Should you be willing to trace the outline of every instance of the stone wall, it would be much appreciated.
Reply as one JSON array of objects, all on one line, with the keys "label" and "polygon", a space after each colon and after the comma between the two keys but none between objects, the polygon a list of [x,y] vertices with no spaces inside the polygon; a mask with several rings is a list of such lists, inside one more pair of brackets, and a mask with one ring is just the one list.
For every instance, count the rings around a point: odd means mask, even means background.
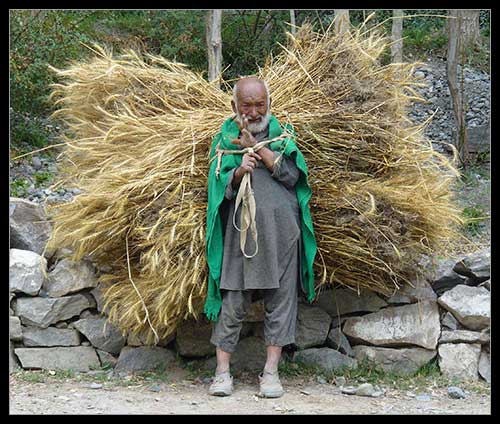
[{"label": "stone wall", "polygon": [[[329,372],[343,367],[356,367],[365,360],[374,362],[386,370],[400,374],[410,374],[436,358],[441,372],[447,376],[470,380],[482,378],[490,382],[490,252],[488,248],[464,258],[435,259],[430,281],[414,281],[414,287],[404,286],[391,297],[383,297],[368,291],[355,292],[347,287],[322,291],[313,305],[299,302],[295,345],[286,350],[285,354],[290,360],[315,365]],[[107,319],[102,307],[98,284],[98,271],[88,259],[75,263],[68,260],[68,251],[42,252],[51,228],[38,204],[11,197],[10,214],[10,371],[20,367],[27,369],[70,369],[85,372],[104,366],[112,367],[117,374],[150,370],[167,366],[179,357],[184,361],[202,369],[215,369],[215,347],[209,342],[212,324],[203,318],[184,322],[170,338],[160,341],[157,346],[146,346],[141,337],[121,334]],[[263,337],[264,310],[262,301],[256,301],[252,305],[243,327],[236,352],[232,356],[232,370],[261,370],[265,361],[265,347]]]}]

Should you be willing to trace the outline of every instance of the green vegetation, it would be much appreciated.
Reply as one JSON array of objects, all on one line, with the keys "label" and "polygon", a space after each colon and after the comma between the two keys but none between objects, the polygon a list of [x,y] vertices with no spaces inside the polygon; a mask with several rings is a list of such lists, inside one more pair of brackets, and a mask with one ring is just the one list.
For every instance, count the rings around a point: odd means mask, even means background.
[{"label": "green vegetation", "polygon": [[[10,32],[10,89],[11,147],[18,151],[42,148],[54,142],[59,132],[48,127],[46,119],[55,108],[48,100],[52,83],[56,82],[47,65],[62,68],[92,55],[91,50],[86,47],[95,42],[117,52],[130,48],[155,54],[187,64],[194,70],[206,74],[205,10],[45,10],[33,15],[30,9],[10,10],[9,20]],[[229,81],[243,75],[255,73],[269,54],[277,53],[280,49],[278,43],[286,43],[286,31],[290,29],[289,10],[225,10],[222,15],[223,69],[225,79]],[[405,10],[405,18],[403,22],[404,57],[420,60],[430,54],[445,57],[447,41],[446,22],[446,10]],[[483,39],[482,45],[466,51],[466,60],[469,65],[488,70],[490,58],[490,11],[482,10],[480,16],[480,26]],[[334,16],[333,10],[296,10],[296,22],[298,26],[308,21],[319,31],[329,26]],[[390,36],[392,21],[392,10],[376,10],[375,15],[366,23],[366,28],[377,28]],[[373,10],[350,10],[351,24],[359,27]],[[391,53],[387,51],[382,54],[382,63],[388,63]]]},{"label": "green vegetation", "polygon": [[25,198],[28,194],[27,191],[30,185],[30,181],[25,178],[19,178],[10,182],[10,196],[13,197]]}]

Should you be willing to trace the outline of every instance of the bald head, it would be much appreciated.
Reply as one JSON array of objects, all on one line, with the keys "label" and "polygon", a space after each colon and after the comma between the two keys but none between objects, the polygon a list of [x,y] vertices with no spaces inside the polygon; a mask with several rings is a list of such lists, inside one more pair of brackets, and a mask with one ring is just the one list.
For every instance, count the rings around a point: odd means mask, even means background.
[{"label": "bald head", "polygon": [[233,110],[242,121],[245,116],[248,120],[248,130],[253,133],[259,132],[266,128],[269,122],[270,114],[270,97],[268,87],[265,81],[255,77],[243,77],[233,86],[233,98],[231,102]]}]

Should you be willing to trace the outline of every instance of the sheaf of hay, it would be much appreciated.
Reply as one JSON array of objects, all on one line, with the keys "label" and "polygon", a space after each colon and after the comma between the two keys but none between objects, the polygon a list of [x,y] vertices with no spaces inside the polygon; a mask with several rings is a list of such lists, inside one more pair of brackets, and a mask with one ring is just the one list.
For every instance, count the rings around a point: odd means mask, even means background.
[{"label": "sheaf of hay", "polygon": [[[229,86],[223,81],[224,91],[182,65],[156,56],[129,51],[116,56],[95,45],[93,57],[62,70],[52,68],[61,81],[53,87],[52,99],[59,106],[54,117],[64,122],[71,131],[59,160],[60,184],[73,185],[83,191],[70,202],[48,208],[55,227],[48,246],[72,248],[75,261],[87,255],[108,271],[99,276],[106,314],[124,333],[145,334],[150,344],[171,335],[182,320],[200,316],[206,292],[207,268],[205,260],[205,216],[207,201],[208,154],[212,138],[231,114]],[[315,267],[317,288],[342,285],[357,291],[363,287],[388,296],[404,284],[410,284],[421,270],[421,257],[441,254],[459,239],[458,227],[462,222],[450,188],[458,173],[452,161],[432,149],[432,144],[423,137],[424,125],[414,126],[406,115],[412,101],[423,101],[414,90],[420,83],[413,78],[415,63],[380,65],[380,56],[390,41],[375,32],[364,32],[364,26],[340,38],[331,28],[321,35],[305,24],[288,42],[276,57],[270,57],[257,74],[269,82],[273,114],[283,122],[291,122],[297,132],[297,142],[307,161],[313,194],[310,204],[318,245]]]}]

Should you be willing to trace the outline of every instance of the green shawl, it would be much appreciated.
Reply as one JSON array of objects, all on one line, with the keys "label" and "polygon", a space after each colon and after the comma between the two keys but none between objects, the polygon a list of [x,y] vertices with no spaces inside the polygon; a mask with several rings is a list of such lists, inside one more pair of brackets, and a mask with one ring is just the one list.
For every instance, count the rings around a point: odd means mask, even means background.
[{"label": "green shawl", "polygon": [[[206,221],[206,255],[209,272],[208,277],[208,290],[204,308],[204,312],[210,320],[217,321],[222,301],[220,290],[220,280],[224,245],[222,220],[219,212],[219,208],[223,200],[230,171],[240,165],[242,158],[242,154],[228,154],[222,156],[219,178],[215,174],[217,158],[212,161],[209,171],[208,182],[208,203]],[[285,156],[294,160],[300,172],[299,178],[295,188],[301,214],[302,256],[302,277],[308,301],[312,302],[315,296],[313,264],[317,248],[311,216],[308,204],[312,191],[307,181],[308,171],[304,157],[296,145],[292,137],[270,143],[267,147],[272,150],[282,152]],[[233,118],[229,118],[224,123],[220,132],[214,137],[210,152],[210,160],[216,156],[216,147],[220,143],[219,149],[232,149],[237,150],[241,147],[231,143],[240,133],[239,127]],[[275,117],[271,116],[269,127],[269,140],[282,135],[283,129]],[[285,124],[286,129],[294,135],[293,128]]]}]

